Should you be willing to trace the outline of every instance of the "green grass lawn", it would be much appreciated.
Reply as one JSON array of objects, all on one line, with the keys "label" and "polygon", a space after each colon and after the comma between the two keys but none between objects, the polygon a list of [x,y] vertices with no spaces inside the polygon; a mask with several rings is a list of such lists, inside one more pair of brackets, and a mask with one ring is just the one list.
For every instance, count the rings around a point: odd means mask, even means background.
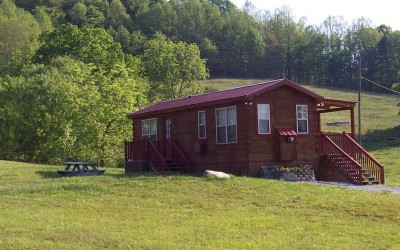
[{"label": "green grass lawn", "polygon": [[122,169],[107,169],[103,176],[61,178],[56,172],[62,166],[50,166],[0,161],[0,249],[96,249],[100,248],[121,249],[387,249],[400,249],[400,195],[393,195],[387,192],[375,193],[302,183],[294,183],[243,177],[236,177],[224,181],[197,176],[173,175],[124,175]]},{"label": "green grass lawn", "polygon": [[[361,117],[362,145],[378,160],[385,166],[386,184],[392,186],[400,186],[400,131],[393,129],[396,126],[400,125],[400,118],[399,113],[400,109],[397,105],[400,99],[394,95],[367,93],[363,92],[361,96],[362,98],[361,102],[362,108]],[[354,90],[343,90],[323,88],[318,88],[313,86],[303,85],[305,87],[327,98],[355,101],[358,101],[358,93]],[[324,114],[321,116],[322,131],[327,132],[340,132],[345,131],[350,132],[350,126],[338,127],[330,127],[325,124],[329,122],[340,121],[350,121],[350,111],[343,111]],[[206,82],[206,86],[210,89],[218,90],[266,81],[265,79],[249,79],[245,80],[237,79],[211,79]],[[356,106],[355,114],[356,132],[358,131],[358,107]],[[394,140],[388,140],[394,137],[398,138]]]}]

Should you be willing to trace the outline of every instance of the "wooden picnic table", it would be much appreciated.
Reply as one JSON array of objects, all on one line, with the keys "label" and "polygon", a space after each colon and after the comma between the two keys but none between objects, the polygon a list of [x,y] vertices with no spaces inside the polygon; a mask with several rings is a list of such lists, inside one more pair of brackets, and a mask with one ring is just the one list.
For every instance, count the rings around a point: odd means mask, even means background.
[{"label": "wooden picnic table", "polygon": [[96,163],[90,162],[64,162],[65,168],[64,170],[58,170],[58,173],[62,175],[63,176],[74,176],[93,175],[100,175],[104,174],[105,170],[99,170]]}]

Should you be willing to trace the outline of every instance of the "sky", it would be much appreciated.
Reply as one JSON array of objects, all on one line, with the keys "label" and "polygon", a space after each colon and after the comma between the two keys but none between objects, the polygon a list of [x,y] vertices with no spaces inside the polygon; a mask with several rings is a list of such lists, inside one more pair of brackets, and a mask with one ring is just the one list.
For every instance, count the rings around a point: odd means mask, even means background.
[{"label": "sky", "polygon": [[[400,30],[400,1],[396,0],[331,0],[329,1],[319,0],[251,0],[251,2],[257,9],[273,11],[277,8],[281,8],[284,4],[290,7],[297,21],[303,16],[307,17],[307,24],[320,26],[329,15],[336,16],[342,16],[348,22],[349,26],[355,18],[365,17],[370,19],[374,27],[384,24],[388,25],[394,30]],[[245,2],[245,0],[229,0],[234,4],[240,9],[241,9]]]}]

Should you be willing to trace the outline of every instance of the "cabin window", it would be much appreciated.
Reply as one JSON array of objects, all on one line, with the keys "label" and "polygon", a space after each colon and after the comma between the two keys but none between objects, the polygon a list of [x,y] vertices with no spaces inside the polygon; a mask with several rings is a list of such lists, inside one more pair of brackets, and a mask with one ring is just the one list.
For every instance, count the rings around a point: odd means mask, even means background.
[{"label": "cabin window", "polygon": [[216,109],[216,134],[217,144],[236,143],[237,141],[237,124],[236,111],[236,107],[226,107],[228,108],[224,108]]},{"label": "cabin window", "polygon": [[257,105],[258,119],[258,133],[261,134],[270,134],[270,105],[268,104],[259,104]]},{"label": "cabin window", "polygon": [[144,139],[148,139],[152,141],[157,141],[157,119],[155,118],[152,119],[142,120],[142,138]]},{"label": "cabin window", "polygon": [[198,114],[198,138],[201,139],[205,139],[206,137],[206,122],[205,111],[199,111]]},{"label": "cabin window", "polygon": [[307,105],[296,105],[296,109],[297,125],[297,133],[300,134],[308,134],[308,109]]}]

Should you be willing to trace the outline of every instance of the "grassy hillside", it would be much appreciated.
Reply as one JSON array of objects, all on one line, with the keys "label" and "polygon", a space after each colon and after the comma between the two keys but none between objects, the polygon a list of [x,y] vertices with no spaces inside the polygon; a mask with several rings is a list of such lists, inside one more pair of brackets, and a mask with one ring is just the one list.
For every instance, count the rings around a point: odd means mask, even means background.
[{"label": "grassy hillside", "polygon": [[[385,166],[386,180],[386,184],[394,186],[400,186],[400,131],[393,128],[400,125],[399,107],[396,105],[400,101],[397,96],[391,95],[368,93],[363,92],[361,102],[362,108],[361,117],[362,145]],[[305,85],[303,86],[327,98],[358,101],[358,91],[321,88]],[[350,121],[350,115],[348,111],[323,114],[321,118],[322,131],[327,132],[340,132],[345,131],[350,132],[350,126],[338,127],[331,127],[326,125],[326,123],[336,121]],[[210,89],[218,90],[240,86],[247,84],[262,82],[268,80],[252,79],[243,80],[239,79],[213,79],[206,82],[206,86]],[[358,131],[358,107],[356,107],[355,113],[356,131]]]},{"label": "grassy hillside", "polygon": [[296,183],[241,177],[223,181],[197,176],[137,175],[124,175],[122,169],[107,169],[104,176],[60,178],[56,172],[61,166],[48,166],[0,161],[0,249],[95,249],[99,248],[124,249],[330,249],[399,249],[400,223],[400,196],[387,193],[374,193],[301,183]]}]

